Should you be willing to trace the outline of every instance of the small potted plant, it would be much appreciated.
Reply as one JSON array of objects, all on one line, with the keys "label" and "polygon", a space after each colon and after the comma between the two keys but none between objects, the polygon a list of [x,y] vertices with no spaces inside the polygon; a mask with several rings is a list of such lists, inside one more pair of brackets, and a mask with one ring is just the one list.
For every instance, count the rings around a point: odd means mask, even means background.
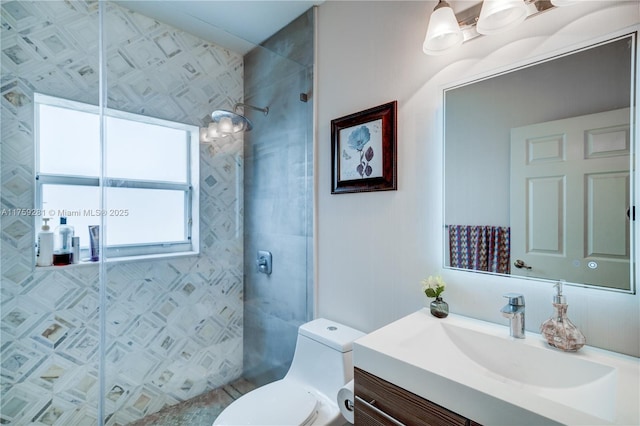
[{"label": "small potted plant", "polygon": [[430,276],[426,279],[422,280],[423,291],[428,298],[436,298],[430,304],[430,311],[433,316],[440,318],[444,318],[448,316],[449,310],[448,304],[442,299],[441,294],[444,292],[446,285],[442,277],[438,275],[439,276]]}]

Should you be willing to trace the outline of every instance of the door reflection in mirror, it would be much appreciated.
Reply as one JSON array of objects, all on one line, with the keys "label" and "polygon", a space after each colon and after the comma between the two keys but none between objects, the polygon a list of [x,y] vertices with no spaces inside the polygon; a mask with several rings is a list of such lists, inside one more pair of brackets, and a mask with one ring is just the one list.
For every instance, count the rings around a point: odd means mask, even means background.
[{"label": "door reflection in mirror", "polygon": [[[490,77],[444,89],[444,179],[445,267],[467,269],[512,276],[516,274],[536,279],[553,280],[563,279],[570,283],[633,292],[634,266],[629,254],[633,251],[633,222],[626,215],[631,206],[632,158],[630,154],[634,129],[629,124],[635,112],[632,108],[636,34],[633,33]],[[511,231],[507,264],[512,266],[508,271],[492,272],[469,266],[458,266],[451,254],[451,225],[509,227]],[[566,125],[534,133],[538,127],[549,127],[549,123]],[[521,260],[532,269],[512,267],[517,259]],[[603,113],[616,116],[606,123],[597,117]],[[530,170],[534,166],[541,166],[539,174]]]}]

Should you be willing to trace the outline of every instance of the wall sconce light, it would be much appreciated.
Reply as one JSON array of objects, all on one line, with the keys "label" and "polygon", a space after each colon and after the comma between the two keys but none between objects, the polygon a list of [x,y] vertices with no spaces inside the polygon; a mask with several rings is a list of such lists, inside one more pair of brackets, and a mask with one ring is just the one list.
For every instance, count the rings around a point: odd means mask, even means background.
[{"label": "wall sconce light", "polygon": [[461,45],[464,39],[463,35],[453,10],[446,1],[440,0],[430,17],[427,31],[423,46],[424,53],[431,55],[438,55],[444,53],[450,49]]},{"label": "wall sconce light", "polygon": [[479,36],[499,33],[515,27],[526,19],[552,8],[576,3],[576,0],[485,0],[469,8],[458,13],[454,13],[450,5],[445,0],[440,0],[430,17],[427,32],[423,46],[424,53],[428,55],[440,55],[452,50],[463,43]]},{"label": "wall sconce light", "polygon": [[513,28],[523,22],[528,15],[528,10],[523,0],[484,0],[482,4],[481,12],[478,19],[476,27],[478,33],[486,35],[499,33]]}]

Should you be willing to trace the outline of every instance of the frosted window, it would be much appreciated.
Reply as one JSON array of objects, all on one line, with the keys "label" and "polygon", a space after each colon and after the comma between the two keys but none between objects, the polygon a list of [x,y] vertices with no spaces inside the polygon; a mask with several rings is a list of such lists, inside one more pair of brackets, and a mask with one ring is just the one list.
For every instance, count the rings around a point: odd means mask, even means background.
[{"label": "frosted window", "polygon": [[99,118],[97,114],[48,105],[39,105],[39,157],[41,173],[73,175],[98,176],[100,164],[100,135]]},{"label": "frosted window", "polygon": [[106,241],[107,245],[115,245],[134,244],[142,242],[151,243],[182,241],[186,240],[185,231],[185,192],[181,191],[142,189],[122,188],[108,188],[107,193],[107,219],[108,233]]},{"label": "frosted window", "polygon": [[152,124],[137,122],[120,118],[108,117],[106,121],[107,157],[107,175],[111,177],[144,180],[165,181],[183,183],[187,182],[187,132],[178,129]]},{"label": "frosted window", "polygon": [[[109,109],[101,116],[98,107],[39,94],[35,94],[36,122],[36,206],[43,209],[45,217],[51,218],[50,224],[52,229],[58,226],[60,217],[66,217],[68,225],[73,226],[83,249],[89,248],[88,226],[101,225],[100,235],[104,243],[104,257],[109,258],[191,252],[198,252],[198,204],[199,148],[197,143],[198,127]],[[101,188],[101,153],[105,150],[105,169]],[[104,119],[104,141],[101,147],[100,117]],[[104,206],[100,203],[104,190]]]}]

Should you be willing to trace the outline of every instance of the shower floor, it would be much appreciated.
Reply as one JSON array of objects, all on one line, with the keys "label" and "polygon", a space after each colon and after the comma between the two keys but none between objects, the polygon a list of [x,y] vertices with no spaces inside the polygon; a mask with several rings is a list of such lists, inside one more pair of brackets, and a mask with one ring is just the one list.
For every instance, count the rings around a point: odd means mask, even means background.
[{"label": "shower floor", "polygon": [[214,420],[222,411],[225,408],[235,400],[244,394],[256,388],[252,383],[244,379],[239,379],[227,385],[178,404],[164,408],[158,412],[147,416],[139,420],[129,424],[129,426],[211,426]]}]

